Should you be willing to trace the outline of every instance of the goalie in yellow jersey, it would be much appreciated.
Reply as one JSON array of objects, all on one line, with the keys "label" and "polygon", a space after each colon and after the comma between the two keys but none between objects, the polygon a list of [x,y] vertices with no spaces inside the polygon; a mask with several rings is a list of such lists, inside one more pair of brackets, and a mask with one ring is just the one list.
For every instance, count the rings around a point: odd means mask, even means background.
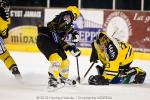
[{"label": "goalie in yellow jersey", "polygon": [[5,64],[7,68],[11,71],[13,75],[15,75],[16,78],[19,79],[21,78],[21,76],[17,66],[15,62],[11,56],[6,48],[4,42],[4,38],[5,40],[8,36],[8,27],[11,22],[10,20],[9,13],[9,2],[6,0],[0,0],[0,58]]},{"label": "goalie in yellow jersey", "polygon": [[104,66],[101,66],[97,65],[96,68],[98,72],[98,75],[92,75],[90,76],[88,81],[90,85],[101,85],[116,84],[120,83],[125,84],[133,83],[142,84],[144,81],[146,76],[146,72],[141,69],[137,67],[132,67],[129,65],[133,62],[134,56],[134,52],[131,45],[127,43],[121,41],[113,37],[109,37],[105,32],[101,32],[96,36],[96,40],[92,43],[92,51],[90,59],[90,62],[97,62],[97,60],[100,60],[103,65]]}]

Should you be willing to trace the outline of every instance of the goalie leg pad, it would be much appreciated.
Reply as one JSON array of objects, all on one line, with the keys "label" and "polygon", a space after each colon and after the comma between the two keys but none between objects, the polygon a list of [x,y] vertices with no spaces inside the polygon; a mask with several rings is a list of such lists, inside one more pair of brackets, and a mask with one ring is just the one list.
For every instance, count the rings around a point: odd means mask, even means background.
[{"label": "goalie leg pad", "polygon": [[146,72],[139,72],[135,77],[134,83],[139,84],[145,83],[144,82],[146,76]]},{"label": "goalie leg pad", "polygon": [[142,84],[144,81],[146,76],[146,72],[141,69],[137,67],[133,67],[129,69],[126,73],[127,74],[124,78],[123,84],[124,83],[129,83]]}]

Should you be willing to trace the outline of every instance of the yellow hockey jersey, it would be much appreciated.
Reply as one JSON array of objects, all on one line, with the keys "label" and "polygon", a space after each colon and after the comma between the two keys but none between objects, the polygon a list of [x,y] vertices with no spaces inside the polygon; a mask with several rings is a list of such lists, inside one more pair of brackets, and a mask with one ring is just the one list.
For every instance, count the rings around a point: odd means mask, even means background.
[{"label": "yellow hockey jersey", "polygon": [[103,75],[105,78],[110,80],[111,81],[119,72],[119,66],[123,66],[132,62],[133,60],[133,56],[134,56],[133,52],[132,47],[130,44],[126,43],[123,42],[115,38],[111,37],[112,38],[108,37],[109,41],[105,46],[103,52],[99,47],[99,43],[98,45],[95,41],[94,44],[94,46],[96,50],[98,57],[99,60],[101,61],[105,68],[104,71]]}]

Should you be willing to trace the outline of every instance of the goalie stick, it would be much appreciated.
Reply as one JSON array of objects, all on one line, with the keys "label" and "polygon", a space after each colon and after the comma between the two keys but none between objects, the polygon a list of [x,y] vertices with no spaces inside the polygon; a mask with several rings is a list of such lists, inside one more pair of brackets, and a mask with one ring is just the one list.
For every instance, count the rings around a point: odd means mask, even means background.
[{"label": "goalie stick", "polygon": [[95,63],[94,61],[89,68],[84,75],[84,77],[82,78],[82,82],[83,81],[91,69]]}]

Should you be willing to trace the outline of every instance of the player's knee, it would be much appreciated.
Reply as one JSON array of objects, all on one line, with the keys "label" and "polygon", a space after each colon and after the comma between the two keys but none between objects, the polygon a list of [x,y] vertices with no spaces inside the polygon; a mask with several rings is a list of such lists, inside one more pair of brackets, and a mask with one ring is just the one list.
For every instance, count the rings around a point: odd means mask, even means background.
[{"label": "player's knee", "polygon": [[57,54],[59,53],[53,53],[55,54],[51,54],[49,57],[49,62],[50,60],[51,64],[59,64],[57,63],[61,64],[62,60],[62,58]]},{"label": "player's knee", "polygon": [[66,68],[68,68],[70,63],[68,59],[64,60],[63,60],[60,67],[61,69]]},{"label": "player's knee", "polygon": [[15,64],[16,64],[14,60],[10,55],[8,51],[6,51],[6,52],[0,55],[0,59],[4,62],[7,68],[10,69],[11,66]]},{"label": "player's knee", "polygon": [[50,54],[49,61],[51,62],[51,66],[49,68],[49,72],[53,74],[54,74],[55,77],[58,77],[59,75],[59,68],[62,61],[61,57],[56,53],[55,53],[51,55]]},{"label": "player's knee", "polygon": [[69,60],[67,59],[65,60],[63,60],[60,67],[60,73],[64,76],[62,77],[68,78],[69,72]]}]

